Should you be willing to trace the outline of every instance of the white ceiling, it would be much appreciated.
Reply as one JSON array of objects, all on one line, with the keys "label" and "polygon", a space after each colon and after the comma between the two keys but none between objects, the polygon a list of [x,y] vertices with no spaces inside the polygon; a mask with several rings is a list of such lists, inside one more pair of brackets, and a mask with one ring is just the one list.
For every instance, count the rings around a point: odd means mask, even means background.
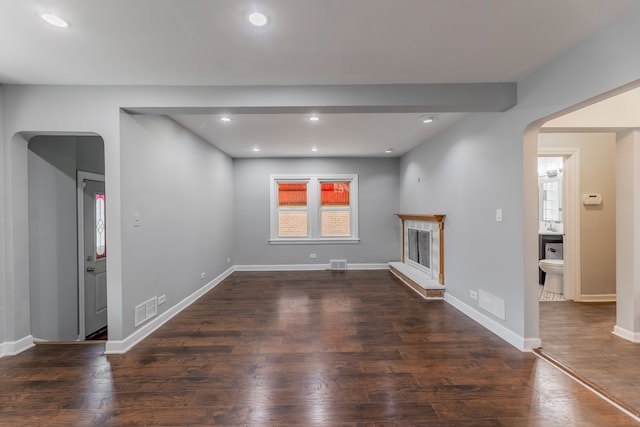
[{"label": "white ceiling", "polygon": [[[276,152],[278,156],[289,157],[327,156],[350,157],[400,156],[426,140],[430,135],[447,127],[465,115],[459,113],[439,114],[434,122],[427,125],[418,120],[419,115],[411,113],[359,114],[346,114],[326,114],[319,116],[320,120],[316,122],[310,122],[307,116],[296,114],[252,114],[233,116],[231,122],[221,122],[217,115],[173,115],[172,118],[202,137],[208,140],[232,157],[272,156]],[[392,153],[384,153],[388,149],[392,149]],[[252,151],[258,147],[259,152]]]},{"label": "white ceiling", "polygon": [[[638,0],[219,0],[0,0],[0,83],[9,84],[168,85],[282,85],[515,82],[637,5]],[[309,155],[309,147],[316,144],[320,156],[378,155],[387,148],[394,148],[394,155],[400,155],[462,116],[441,114],[434,126],[416,126],[418,114],[331,114],[310,125],[301,114],[241,114],[224,126],[207,115],[176,115],[172,117],[233,156],[245,156],[255,144],[261,146],[260,156]],[[54,12],[70,22],[68,30],[51,27],[38,18],[40,12]],[[251,27],[245,17],[256,8],[266,12],[271,22],[263,28]]]},{"label": "white ceiling", "polygon": [[547,132],[570,131],[575,131],[578,129],[601,129],[614,131],[631,128],[640,128],[640,86],[627,91],[605,99],[547,122],[544,124],[543,131]]}]

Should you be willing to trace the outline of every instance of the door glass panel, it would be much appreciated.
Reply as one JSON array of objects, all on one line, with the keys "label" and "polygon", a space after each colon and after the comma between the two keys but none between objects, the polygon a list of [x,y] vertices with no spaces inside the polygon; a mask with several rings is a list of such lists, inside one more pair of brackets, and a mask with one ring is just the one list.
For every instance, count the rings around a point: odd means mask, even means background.
[{"label": "door glass panel", "polygon": [[95,231],[96,235],[95,242],[95,246],[96,259],[106,258],[106,219],[105,198],[105,194],[96,193],[95,196]]}]

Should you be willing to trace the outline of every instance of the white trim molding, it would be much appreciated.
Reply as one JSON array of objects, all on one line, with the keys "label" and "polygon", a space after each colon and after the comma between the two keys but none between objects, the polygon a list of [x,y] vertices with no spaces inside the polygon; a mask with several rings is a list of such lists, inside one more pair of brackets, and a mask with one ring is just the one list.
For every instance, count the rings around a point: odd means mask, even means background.
[{"label": "white trim molding", "polygon": [[[240,265],[234,266],[235,271],[311,271],[330,270],[330,264],[282,264],[280,265]],[[347,263],[347,270],[388,270],[390,266],[386,263],[352,263],[354,264]]]},{"label": "white trim molding", "polygon": [[616,294],[594,294],[586,295],[582,294],[584,295],[580,295],[579,299],[577,299],[577,301],[582,302],[616,302]]},{"label": "white trim molding", "polygon": [[76,193],[77,215],[77,247],[78,307],[78,341],[84,341],[86,336],[85,329],[85,267],[84,234],[84,182],[88,180],[101,182],[105,182],[105,175],[79,170],[76,171]]},{"label": "white trim molding", "polygon": [[[271,174],[270,179],[270,244],[290,244],[349,243],[356,244],[360,243],[358,221],[358,174]],[[350,186],[350,199],[348,208],[339,209],[349,211],[350,229],[350,235],[343,237],[321,237],[321,217],[323,210],[321,203],[320,185],[324,182],[348,182]],[[307,235],[303,237],[279,237],[278,232],[278,215],[282,209],[278,204],[278,183],[298,183],[307,185],[307,202],[305,207],[293,209],[307,213]]]},{"label": "white trim molding", "polygon": [[563,239],[564,265],[564,294],[566,299],[576,300],[581,293],[580,285],[581,281],[580,223],[581,194],[580,180],[581,172],[580,167],[581,163],[580,156],[580,147],[538,147],[538,156],[558,156],[564,158],[563,201],[563,228],[564,232]]},{"label": "white trim molding", "polygon": [[199,289],[169,309],[142,326],[123,340],[108,340],[105,346],[105,354],[121,354],[125,353],[152,333],[158,329],[165,323],[178,314],[220,283],[236,270],[232,267],[227,270]]},{"label": "white trim molding", "polygon": [[0,358],[7,356],[13,356],[27,350],[35,345],[33,336],[31,334],[16,341],[7,341],[0,344]]},{"label": "white trim molding", "polygon": [[621,327],[617,325],[615,325],[612,332],[615,335],[621,338],[634,343],[640,343],[640,333],[638,332],[632,332]]},{"label": "white trim molding", "polygon": [[518,335],[509,329],[492,319],[470,306],[453,296],[447,292],[445,294],[445,301],[466,315],[516,348],[524,352],[530,352],[541,346],[541,342],[540,338],[525,338]]}]

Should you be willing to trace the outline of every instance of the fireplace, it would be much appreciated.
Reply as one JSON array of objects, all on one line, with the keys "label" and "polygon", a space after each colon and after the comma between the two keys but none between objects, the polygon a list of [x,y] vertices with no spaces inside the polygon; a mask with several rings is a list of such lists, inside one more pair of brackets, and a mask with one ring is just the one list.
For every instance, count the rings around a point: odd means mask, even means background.
[{"label": "fireplace", "polygon": [[402,281],[424,296],[430,298],[441,298],[444,294],[444,262],[443,251],[444,245],[443,236],[445,215],[431,215],[397,214],[402,221],[402,253],[401,262],[390,262],[390,271]]},{"label": "fireplace", "polygon": [[426,270],[429,274],[431,271],[431,231],[423,230],[407,227],[406,238],[408,242],[408,258],[404,261],[411,264],[415,267]]}]

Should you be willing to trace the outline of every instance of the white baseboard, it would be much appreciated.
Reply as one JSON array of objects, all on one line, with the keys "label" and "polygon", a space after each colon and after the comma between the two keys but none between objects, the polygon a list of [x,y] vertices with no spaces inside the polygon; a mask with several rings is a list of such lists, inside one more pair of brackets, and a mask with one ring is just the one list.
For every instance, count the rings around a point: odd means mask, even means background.
[{"label": "white baseboard", "polygon": [[453,296],[449,293],[445,293],[445,301],[472,319],[507,342],[521,351],[530,351],[541,346],[541,340],[538,338],[525,338],[518,335],[504,326]]},{"label": "white baseboard", "polygon": [[386,270],[390,269],[388,263],[354,263],[350,264],[347,264],[347,269],[350,270]]},{"label": "white baseboard", "polygon": [[541,347],[542,346],[542,342],[540,338],[524,338],[524,345],[522,349],[519,350],[526,352],[531,352],[536,349]]},{"label": "white baseboard", "polygon": [[616,294],[594,294],[590,295],[580,295],[579,300],[577,301],[584,302],[615,302],[616,300]]},{"label": "white baseboard", "polygon": [[105,354],[121,354],[125,353],[172,318],[216,286],[235,271],[234,266],[227,270],[193,293],[169,309],[142,326],[123,340],[107,340],[105,347]]},{"label": "white baseboard", "polygon": [[0,357],[11,356],[16,355],[34,346],[34,340],[33,336],[29,335],[16,341],[7,341],[0,344]]},{"label": "white baseboard", "polygon": [[325,270],[329,268],[329,264],[294,264],[290,265],[235,265],[235,271],[302,271],[321,270]]},{"label": "white baseboard", "polygon": [[615,325],[612,332],[615,335],[628,341],[630,341],[634,343],[640,343],[640,333],[636,332],[632,332],[621,327],[617,325]]},{"label": "white baseboard", "polygon": [[[289,265],[238,265],[234,267],[236,271],[305,271],[330,270],[330,264],[291,264]],[[387,263],[363,263],[353,264],[347,263],[347,270],[387,270],[389,267]]]}]

